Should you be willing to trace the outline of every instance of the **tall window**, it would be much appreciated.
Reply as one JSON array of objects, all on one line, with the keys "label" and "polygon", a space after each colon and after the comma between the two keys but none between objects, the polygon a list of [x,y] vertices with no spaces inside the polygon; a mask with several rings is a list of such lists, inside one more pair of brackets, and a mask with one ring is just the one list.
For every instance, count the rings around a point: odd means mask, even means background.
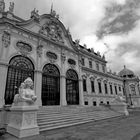
[{"label": "tall window", "polygon": [[121,87],[119,85],[119,91],[121,91]]},{"label": "tall window", "polygon": [[110,93],[113,94],[112,84],[111,86],[110,84]]},{"label": "tall window", "polygon": [[106,66],[102,65],[102,69],[105,74],[105,67]]},{"label": "tall window", "polygon": [[99,93],[102,93],[101,84],[101,82],[98,82]]},{"label": "tall window", "polygon": [[86,79],[83,79],[83,91],[87,91]]},{"label": "tall window", "polygon": [[85,61],[83,57],[81,60],[82,65],[84,66],[85,65]]},{"label": "tall window", "polygon": [[25,81],[24,80],[28,77],[31,77],[33,81],[34,79],[34,66],[32,62],[29,58],[22,56],[19,55],[14,57],[10,60],[7,74],[7,79],[5,93],[5,104],[11,104],[13,103],[14,95],[18,93],[18,89],[21,83]]},{"label": "tall window", "polygon": [[105,90],[105,94],[108,94],[107,85],[107,83],[104,83]]},{"label": "tall window", "polygon": [[45,105],[59,105],[60,103],[60,74],[58,69],[55,65],[51,64],[46,64],[43,69],[42,78],[42,103],[43,107]]},{"label": "tall window", "polygon": [[94,92],[95,92],[94,81],[91,81],[91,91]]},{"label": "tall window", "polygon": [[92,68],[92,61],[89,61],[89,68]]},{"label": "tall window", "polygon": [[117,96],[117,86],[115,86],[115,92]]},{"label": "tall window", "polygon": [[96,68],[98,72],[99,70],[99,65],[100,64],[96,63]]}]

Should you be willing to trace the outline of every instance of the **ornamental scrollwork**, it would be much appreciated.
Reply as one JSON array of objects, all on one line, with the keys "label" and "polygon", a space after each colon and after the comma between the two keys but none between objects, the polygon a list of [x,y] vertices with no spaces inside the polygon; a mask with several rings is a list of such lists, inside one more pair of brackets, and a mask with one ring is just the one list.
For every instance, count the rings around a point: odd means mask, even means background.
[{"label": "ornamental scrollwork", "polygon": [[38,32],[41,34],[46,36],[50,39],[54,41],[64,43],[62,35],[62,31],[58,24],[53,20],[51,20],[49,21],[41,27],[40,31]]},{"label": "ornamental scrollwork", "polygon": [[29,113],[25,115],[25,120],[27,125],[31,125],[34,124],[35,118],[35,114],[33,113]]},{"label": "ornamental scrollwork", "polygon": [[61,59],[62,63],[64,63],[66,59],[66,57],[65,53],[62,53],[61,55]]},{"label": "ornamental scrollwork", "polygon": [[16,46],[21,54],[27,56],[25,55],[29,54],[32,50],[31,44],[30,46],[28,43],[22,41],[18,41],[16,44]]},{"label": "ornamental scrollwork", "polygon": [[37,52],[37,54],[40,58],[42,56],[43,50],[43,45],[38,45],[36,50]]},{"label": "ornamental scrollwork", "polygon": [[3,33],[2,38],[2,43],[4,47],[8,47],[10,45],[11,39],[11,35],[9,31],[5,30]]},{"label": "ornamental scrollwork", "polygon": [[46,54],[47,58],[48,57],[50,61],[50,63],[54,63],[57,59],[57,55],[55,53],[48,51]]},{"label": "ornamental scrollwork", "polygon": [[74,69],[76,64],[76,61],[72,59],[68,59],[68,63],[72,69]]},{"label": "ornamental scrollwork", "polygon": [[68,59],[68,63],[71,65],[76,65],[76,64],[75,60],[71,59]]}]

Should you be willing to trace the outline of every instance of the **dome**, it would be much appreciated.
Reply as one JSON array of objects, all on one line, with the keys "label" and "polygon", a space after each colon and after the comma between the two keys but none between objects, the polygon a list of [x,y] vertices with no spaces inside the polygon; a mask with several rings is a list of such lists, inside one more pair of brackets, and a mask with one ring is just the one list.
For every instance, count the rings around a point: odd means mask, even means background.
[{"label": "dome", "polygon": [[118,73],[120,77],[127,77],[131,78],[134,77],[134,72],[126,68],[126,66],[123,67],[125,68]]}]

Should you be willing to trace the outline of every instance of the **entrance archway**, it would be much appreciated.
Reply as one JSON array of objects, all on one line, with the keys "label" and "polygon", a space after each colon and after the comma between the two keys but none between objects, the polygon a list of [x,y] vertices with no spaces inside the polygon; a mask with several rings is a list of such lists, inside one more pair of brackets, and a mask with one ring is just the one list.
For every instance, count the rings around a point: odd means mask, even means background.
[{"label": "entrance archway", "polygon": [[43,69],[42,80],[42,105],[59,105],[60,103],[60,74],[58,69],[55,65],[51,64],[46,64]]},{"label": "entrance archway", "polygon": [[27,77],[31,77],[33,81],[34,79],[34,66],[30,59],[26,57],[22,56],[16,56],[12,58],[9,63],[7,75],[6,87],[5,94],[5,104],[11,104],[13,103],[14,95],[18,93],[18,89],[20,85]]},{"label": "entrance archway", "polygon": [[66,96],[67,104],[70,105],[75,105],[79,104],[79,86],[78,83],[79,85],[78,80],[78,76],[76,72],[72,69],[69,69],[66,74]]}]

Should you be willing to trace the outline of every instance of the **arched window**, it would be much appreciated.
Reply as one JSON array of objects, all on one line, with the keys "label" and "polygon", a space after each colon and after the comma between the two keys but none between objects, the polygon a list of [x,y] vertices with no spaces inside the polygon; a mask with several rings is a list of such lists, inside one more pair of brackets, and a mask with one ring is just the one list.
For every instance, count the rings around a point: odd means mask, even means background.
[{"label": "arched window", "polygon": [[42,80],[42,105],[59,105],[60,103],[60,74],[58,69],[55,65],[51,64],[46,64],[48,65],[45,65],[43,69]]},{"label": "arched window", "polygon": [[18,93],[18,89],[20,85],[27,77],[31,77],[33,81],[34,77],[34,66],[30,59],[26,57],[22,56],[16,56],[12,58],[9,63],[7,75],[6,89],[5,92],[5,104],[12,104],[13,102],[14,95]]},{"label": "arched window", "polygon": [[79,104],[79,87],[78,83],[79,85],[78,77],[77,73],[72,69],[69,69],[66,74],[66,97],[67,103],[68,105],[72,105]]}]

